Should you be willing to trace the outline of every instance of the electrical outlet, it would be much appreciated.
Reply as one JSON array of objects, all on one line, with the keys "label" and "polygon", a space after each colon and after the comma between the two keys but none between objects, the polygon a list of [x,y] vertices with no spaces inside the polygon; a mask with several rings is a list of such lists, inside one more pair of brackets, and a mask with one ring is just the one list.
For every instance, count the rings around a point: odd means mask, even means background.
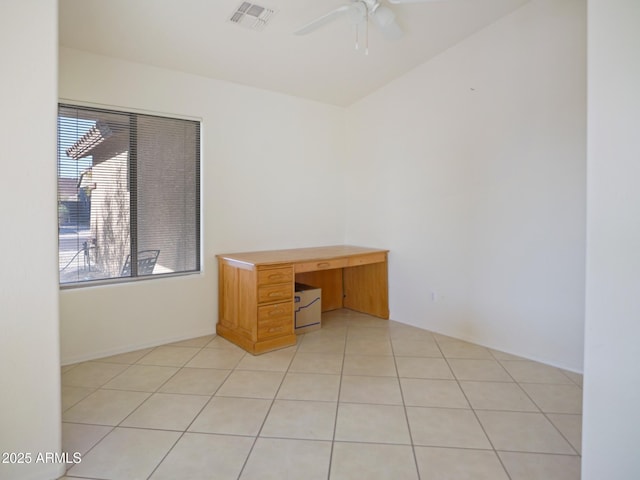
[{"label": "electrical outlet", "polygon": [[434,302],[440,302],[444,300],[445,296],[440,293],[436,291],[431,291],[431,301]]}]

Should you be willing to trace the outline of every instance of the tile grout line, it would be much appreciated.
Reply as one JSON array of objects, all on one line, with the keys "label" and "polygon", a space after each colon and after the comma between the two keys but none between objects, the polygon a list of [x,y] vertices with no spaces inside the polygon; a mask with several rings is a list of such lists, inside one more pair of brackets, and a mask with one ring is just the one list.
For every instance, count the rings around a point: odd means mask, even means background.
[{"label": "tile grout line", "polygon": [[[85,453],[85,455],[96,447],[110,434],[117,428],[137,428],[143,430],[156,430],[177,432],[176,430],[156,429],[133,427],[126,427],[122,426],[122,423],[147,402],[160,388],[181,371],[183,367],[176,367],[179,369],[176,372],[163,382],[152,392],[139,392],[135,390],[109,389],[103,389],[108,390],[124,391],[142,393],[149,393],[149,396],[144,400],[128,414],[104,436],[92,447]],[[96,390],[100,390],[107,383],[126,372],[133,366],[142,364],[137,363],[147,355],[151,353],[159,347],[154,347],[151,351],[137,359],[135,362],[128,364],[128,367],[117,375],[113,377]],[[177,443],[183,436],[186,430],[181,432],[181,433],[176,440],[154,468],[151,472],[148,478],[154,473],[167,456],[173,449]],[[205,346],[199,348],[198,352],[195,352],[191,359],[200,352]],[[167,366],[165,365],[149,365],[152,366]],[[185,364],[189,361],[188,359]]]},{"label": "tile grout line", "polygon": [[[85,399],[89,396],[94,393],[98,390],[102,388],[100,387],[96,387],[98,388],[94,388],[89,392],[71,405],[61,411],[61,415],[62,415],[69,410]],[[78,387],[81,388],[93,388],[91,387]]]},{"label": "tile grout line", "polygon": [[[147,479],[150,479],[158,468],[173,450],[178,443],[183,437],[191,423],[180,434],[151,471],[147,477]],[[178,370],[160,385],[156,388],[154,392],[137,407],[131,412],[121,421],[119,425],[120,425],[144,404],[150,398],[172,378],[176,376],[184,367],[184,365],[178,368]],[[198,354],[205,347],[203,346],[188,360],[184,363],[186,364]],[[196,416],[200,414],[205,405],[209,403],[205,401],[205,403]],[[154,348],[149,354],[153,352],[156,349]],[[139,362],[144,356],[138,360]]]},{"label": "tile grout line", "polygon": [[[526,390],[526,389],[522,387],[522,383],[531,383],[529,382],[518,382],[515,378],[507,369],[498,358],[497,358],[490,349],[490,352],[502,367],[509,375],[520,389],[525,395],[536,407],[539,411],[544,417],[552,426],[557,432],[567,443],[577,456],[581,458],[581,455],[570,441],[548,416],[546,412],[542,408]],[[556,385],[556,384],[542,383],[532,382],[533,384],[540,385]],[[569,377],[565,375],[568,378],[572,385],[576,385]],[[565,385],[563,384],[557,384],[558,385]]]},{"label": "tile grout line", "polygon": [[[512,480],[512,478],[504,463],[502,459],[498,453],[493,442],[489,436],[476,411],[473,407],[466,393],[462,387],[458,378],[451,366],[449,362],[449,358],[445,356],[442,350],[438,341],[436,339],[436,343],[442,354],[445,361],[452,373],[457,384],[459,388],[466,400],[475,418],[483,432],[489,443],[495,456],[498,460],[508,479]],[[494,355],[489,352],[492,357]]]},{"label": "tile grout line", "polygon": [[[109,426],[107,427],[111,427],[111,429],[103,436],[91,447],[85,452],[82,455],[83,458],[86,455],[99,445],[103,440],[115,430],[116,426]],[[72,469],[74,465],[71,466],[66,469],[65,470],[65,477],[67,474],[68,470]],[[102,426],[106,426],[108,425],[99,425]]]},{"label": "tile grout line", "polygon": [[[152,397],[157,393],[162,393],[158,391],[168,382],[178,374],[184,367],[184,365],[177,367],[178,366],[162,365],[145,365],[148,366],[165,366],[172,367],[178,369],[173,374],[159,385],[151,392],[141,392],[144,393],[150,393],[150,395],[127,415],[118,423],[118,427],[132,415],[137,411]],[[185,362],[185,364],[187,363],[205,347],[200,347],[199,352],[194,353],[190,359]],[[145,355],[130,366],[141,365],[138,362],[143,359],[146,355]],[[131,389],[123,390],[119,389],[122,391],[130,391],[137,392],[137,390],[129,390]],[[156,347],[147,354],[151,354],[157,347]],[[128,369],[124,371],[121,373],[125,373]],[[118,388],[113,390],[119,390]]]},{"label": "tile grout line", "polygon": [[[211,401],[217,392],[228,378],[233,370],[230,370],[215,390],[210,396],[209,400],[204,404],[181,433],[173,444],[162,457],[155,467],[150,473],[146,480],[148,480],[152,477],[159,467],[170,454],[185,435],[193,423]],[[198,352],[193,355],[189,360],[187,360],[183,366],[179,368],[177,372],[164,382],[157,388],[155,393],[180,372],[184,369],[186,364],[190,362],[195,356],[202,352],[213,339],[211,341],[201,347]],[[244,356],[237,361],[239,362]]]},{"label": "tile grout line", "polygon": [[[102,389],[102,387],[108,383],[112,380],[130,369],[133,364],[125,364],[126,368],[103,383],[96,388],[72,406],[64,411],[68,411],[83,400],[87,398],[92,394]],[[110,427],[112,428],[103,436],[91,447],[87,451],[83,453],[83,457],[94,449],[109,435],[117,428],[119,424],[114,426],[110,425],[100,425]],[[74,467],[73,466],[65,469],[65,476],[67,471]],[[88,362],[82,362],[78,364],[77,363],[76,367],[83,363],[90,363]],[[141,356],[138,360],[144,357],[146,354]],[[143,404],[149,397],[142,402]],[[123,419],[120,423],[125,420]]]},{"label": "tile grout line", "polygon": [[[275,402],[278,394],[286,377],[294,358],[298,351],[299,345],[296,339],[295,352],[289,361],[278,386],[275,392],[268,409],[258,431],[254,437],[253,435],[253,441],[250,448],[238,473],[237,480],[240,480],[241,477],[258,440]],[[240,359],[232,371],[235,372],[241,360]],[[249,370],[237,370],[240,371],[251,371]],[[246,355],[241,358],[246,358]]]},{"label": "tile grout line", "polygon": [[413,437],[412,431],[408,416],[407,407],[404,396],[402,385],[397,363],[391,332],[389,332],[389,340],[391,347],[394,365],[396,370],[396,378],[398,382],[406,424],[409,436],[410,443],[418,480],[422,479],[421,478],[421,474],[417,457],[416,450],[416,446],[414,442]]},{"label": "tile grout line", "polygon": [[340,376],[338,388],[333,429],[333,433],[331,441],[327,472],[327,480],[330,480],[333,461],[334,447],[335,447],[336,439],[337,426],[340,402],[340,398],[342,389],[342,384],[347,345],[349,329],[349,322],[347,318],[347,324],[344,335],[344,344],[342,354],[342,360],[340,370]]}]

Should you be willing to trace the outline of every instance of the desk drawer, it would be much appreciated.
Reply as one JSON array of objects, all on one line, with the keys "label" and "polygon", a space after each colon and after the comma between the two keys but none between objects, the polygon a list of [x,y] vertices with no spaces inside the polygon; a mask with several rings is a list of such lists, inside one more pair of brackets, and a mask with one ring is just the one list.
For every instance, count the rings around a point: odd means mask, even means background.
[{"label": "desk drawer", "polygon": [[285,268],[277,268],[261,270],[258,271],[258,285],[265,285],[276,284],[289,283],[293,282],[293,270],[290,266]]},{"label": "desk drawer", "polygon": [[258,308],[258,339],[262,339],[290,334],[293,332],[293,307],[292,302],[286,302],[273,305],[263,306]]},{"label": "desk drawer", "polygon": [[381,263],[385,261],[386,257],[386,252],[379,252],[363,255],[355,256],[349,258],[349,266],[355,266],[368,264],[375,263]]},{"label": "desk drawer", "polygon": [[347,258],[336,258],[338,259],[324,260],[320,260],[316,261],[299,263],[295,264],[295,272],[299,273],[342,268],[348,266],[349,262]]},{"label": "desk drawer", "polygon": [[290,299],[292,298],[293,290],[293,283],[287,283],[285,284],[258,286],[258,303],[264,303],[280,301]]}]

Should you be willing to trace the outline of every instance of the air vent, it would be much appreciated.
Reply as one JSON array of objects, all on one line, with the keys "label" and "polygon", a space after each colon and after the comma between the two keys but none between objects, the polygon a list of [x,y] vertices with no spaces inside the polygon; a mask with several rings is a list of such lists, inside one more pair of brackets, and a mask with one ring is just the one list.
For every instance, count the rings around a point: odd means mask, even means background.
[{"label": "air vent", "polygon": [[230,21],[244,27],[256,30],[262,30],[275,12],[276,10],[247,2],[242,2],[230,18]]}]

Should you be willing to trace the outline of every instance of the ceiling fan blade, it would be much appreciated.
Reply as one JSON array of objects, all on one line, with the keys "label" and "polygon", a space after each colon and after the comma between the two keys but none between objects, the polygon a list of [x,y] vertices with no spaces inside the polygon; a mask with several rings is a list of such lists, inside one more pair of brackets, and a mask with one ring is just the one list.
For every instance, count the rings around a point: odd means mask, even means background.
[{"label": "ceiling fan blade", "polygon": [[395,19],[395,13],[387,7],[383,6],[379,6],[371,15],[370,17],[375,26],[382,32],[384,36],[391,40],[396,40],[400,38],[405,34]]},{"label": "ceiling fan blade", "polygon": [[294,34],[299,35],[304,35],[310,33],[323,26],[331,22],[335,19],[341,16],[349,11],[353,7],[350,5],[346,5],[339,7],[332,11],[315,19],[294,32]]}]

